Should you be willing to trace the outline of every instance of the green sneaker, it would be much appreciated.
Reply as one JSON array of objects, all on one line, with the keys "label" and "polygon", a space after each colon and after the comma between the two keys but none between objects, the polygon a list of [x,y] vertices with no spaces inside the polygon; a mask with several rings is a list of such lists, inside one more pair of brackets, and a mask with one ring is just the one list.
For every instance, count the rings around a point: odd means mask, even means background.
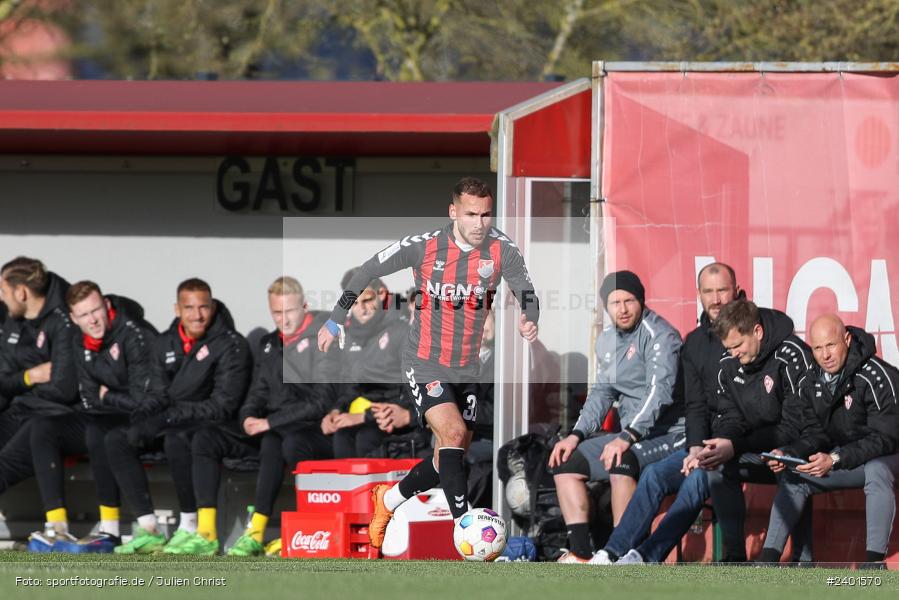
[{"label": "green sneaker", "polygon": [[248,534],[243,534],[227,552],[227,556],[240,556],[244,557],[249,556],[261,556],[264,551],[263,545],[258,542]]},{"label": "green sneaker", "polygon": [[151,533],[141,527],[137,527],[134,532],[133,538],[130,542],[114,547],[113,552],[117,554],[149,554],[160,551],[166,543],[164,534],[158,533]]},{"label": "green sneaker", "polygon": [[213,556],[217,554],[219,549],[219,542],[216,540],[210,541],[198,534],[189,534],[191,537],[184,538],[182,542],[175,546],[166,546],[163,552],[167,554],[207,556]]},{"label": "green sneaker", "polygon": [[186,540],[196,534],[180,528],[179,527],[165,545],[162,552],[167,553],[173,553],[174,549]]}]

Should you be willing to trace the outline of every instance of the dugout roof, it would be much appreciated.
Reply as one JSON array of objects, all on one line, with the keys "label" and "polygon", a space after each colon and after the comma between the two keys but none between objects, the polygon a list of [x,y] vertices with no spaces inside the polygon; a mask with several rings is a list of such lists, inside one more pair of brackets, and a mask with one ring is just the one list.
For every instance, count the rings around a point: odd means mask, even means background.
[{"label": "dugout roof", "polygon": [[174,155],[271,154],[353,156],[488,155],[490,147],[490,133],[495,113],[561,85],[557,83],[450,82],[404,83],[372,82],[121,81],[0,81],[0,153]]}]

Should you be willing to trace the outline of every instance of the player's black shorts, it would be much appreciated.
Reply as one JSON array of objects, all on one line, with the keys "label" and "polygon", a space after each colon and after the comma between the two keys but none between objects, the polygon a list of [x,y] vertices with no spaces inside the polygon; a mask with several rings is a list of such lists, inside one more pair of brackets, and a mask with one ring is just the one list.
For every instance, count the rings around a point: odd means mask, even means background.
[{"label": "player's black shorts", "polygon": [[469,431],[473,430],[476,421],[480,386],[477,380],[477,374],[458,369],[450,369],[427,361],[404,361],[403,368],[404,377],[411,390],[419,423],[422,427],[426,424],[425,415],[431,407],[441,404],[451,402],[456,404]]}]

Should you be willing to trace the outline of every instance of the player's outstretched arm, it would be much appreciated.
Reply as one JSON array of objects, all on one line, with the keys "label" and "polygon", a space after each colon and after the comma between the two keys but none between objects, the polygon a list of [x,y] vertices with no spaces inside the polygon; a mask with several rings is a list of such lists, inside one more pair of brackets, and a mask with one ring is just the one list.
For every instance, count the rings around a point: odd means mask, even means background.
[{"label": "player's outstretched arm", "polygon": [[342,348],[343,338],[342,324],[348,312],[364,289],[373,279],[385,276],[420,263],[424,252],[424,241],[434,234],[425,234],[418,236],[408,236],[386,248],[363,263],[347,284],[331,313],[329,319],[319,331],[318,338],[319,351],[326,352],[337,336]]},{"label": "player's outstretched arm", "polygon": [[536,323],[527,320],[527,316],[523,314],[520,316],[519,329],[520,335],[529,343],[536,341],[538,334],[538,327]]}]

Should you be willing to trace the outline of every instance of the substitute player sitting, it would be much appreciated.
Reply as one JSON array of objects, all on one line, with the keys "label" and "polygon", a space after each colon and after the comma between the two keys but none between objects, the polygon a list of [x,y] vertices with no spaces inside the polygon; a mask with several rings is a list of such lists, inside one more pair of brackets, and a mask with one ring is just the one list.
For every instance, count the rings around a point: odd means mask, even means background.
[{"label": "substitute player sitting", "polygon": [[369,529],[372,547],[381,548],[387,525],[395,509],[411,496],[440,484],[447,498],[453,518],[458,521],[468,509],[464,456],[476,421],[480,346],[483,326],[500,278],[504,276],[522,309],[519,327],[520,334],[530,343],[536,339],[539,310],[537,298],[520,251],[506,235],[491,226],[493,195],[488,184],[474,178],[464,178],[454,188],[449,210],[450,224],[433,232],[409,236],[389,246],[365,262],[346,287],[328,322],[319,330],[319,347],[325,351],[341,333],[347,312],[370,281],[408,267],[412,267],[416,289],[416,314],[403,357],[403,373],[412,392],[419,417],[428,423],[436,438],[434,461],[422,461],[396,486],[379,485],[373,489],[374,514]]}]

